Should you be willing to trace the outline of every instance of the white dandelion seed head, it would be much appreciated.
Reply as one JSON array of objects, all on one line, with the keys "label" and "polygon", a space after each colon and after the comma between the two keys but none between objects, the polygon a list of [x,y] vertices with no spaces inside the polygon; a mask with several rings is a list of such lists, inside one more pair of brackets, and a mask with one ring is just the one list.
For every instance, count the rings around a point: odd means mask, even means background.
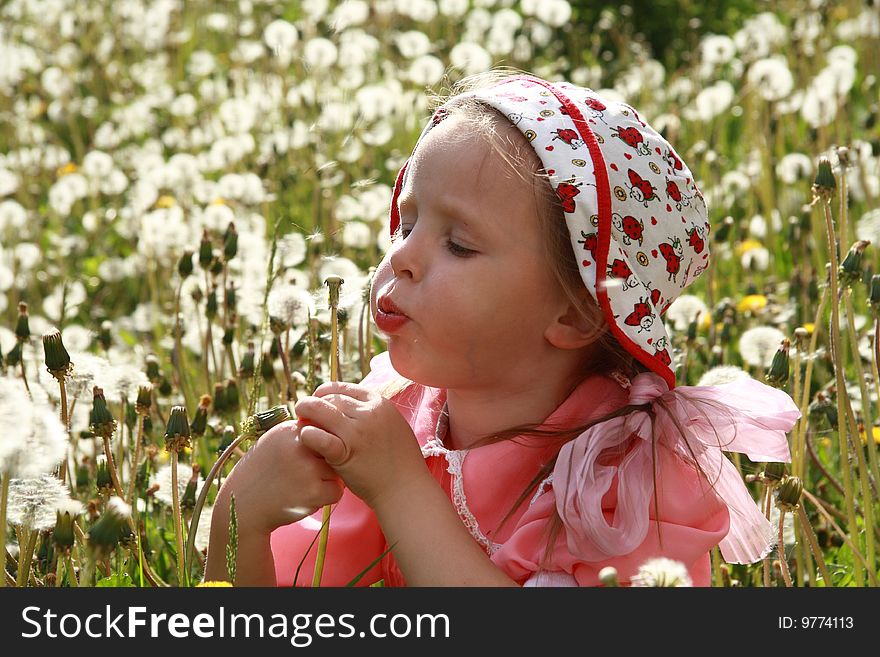
[{"label": "white dandelion seed head", "polygon": [[880,244],[880,207],[864,213],[858,221],[856,227],[856,232],[859,239],[871,241],[872,244]]},{"label": "white dandelion seed head", "polygon": [[195,533],[194,542],[195,548],[200,551],[204,551],[208,548],[211,530],[211,524],[213,512],[213,505],[205,505],[202,509],[199,519],[199,523]]},{"label": "white dandelion seed head", "polygon": [[768,101],[777,101],[789,95],[794,87],[794,79],[784,56],[774,55],[754,62],[748,71],[747,77],[748,81],[757,91],[761,97]]},{"label": "white dandelion seed head", "polygon": [[[170,463],[159,468],[151,477],[150,482],[150,486],[159,485],[159,489],[154,493],[154,497],[162,503],[168,506],[173,506],[172,467]],[[178,463],[177,469],[179,498],[183,497],[188,483],[192,477],[192,467],[184,463]],[[196,490],[197,497],[206,481],[200,475]]]},{"label": "white dandelion seed head", "polygon": [[53,469],[65,457],[67,446],[67,433],[56,412],[47,404],[31,400],[20,381],[0,377],[0,426],[4,429],[0,434],[0,470],[14,477],[25,478],[36,477]]},{"label": "white dandelion seed head", "polygon": [[697,384],[699,386],[707,386],[720,385],[747,378],[751,378],[748,373],[739,367],[730,365],[721,365],[710,369],[701,376]]},{"label": "white dandelion seed head", "polygon": [[770,326],[758,326],[745,331],[740,338],[739,343],[740,354],[744,361],[754,367],[769,367],[772,363],[773,358],[786,336],[781,330]]},{"label": "white dandelion seed head", "polygon": [[467,75],[485,71],[491,67],[492,63],[491,55],[481,46],[475,42],[461,41],[452,48],[449,54],[449,61],[455,67],[461,70]]},{"label": "white dandelion seed head", "polygon": [[764,247],[755,247],[742,254],[741,261],[742,268],[746,270],[759,271],[767,271],[770,261],[770,253],[768,249]]},{"label": "white dandelion seed head", "polygon": [[56,509],[70,499],[67,487],[57,478],[48,474],[43,474],[39,476],[24,478],[11,478],[9,484],[9,493],[7,513],[7,519],[10,524],[23,527],[30,530],[45,530],[54,527],[57,519]]},{"label": "white dandelion seed head", "polygon": [[302,327],[307,325],[309,316],[314,316],[316,312],[315,304],[312,296],[307,289],[288,284],[284,284],[277,287],[270,292],[267,302],[269,314],[281,320],[290,327]]},{"label": "white dandelion seed head", "polygon": [[632,586],[637,587],[692,587],[692,582],[685,564],[678,561],[663,557],[659,557],[648,560],[640,566],[637,573],[631,580]]},{"label": "white dandelion seed head", "polygon": [[694,100],[691,106],[686,107],[684,111],[685,118],[706,122],[711,120],[726,110],[730,105],[735,95],[733,86],[725,80],[721,80],[701,91]]},{"label": "white dandelion seed head", "polygon": [[58,513],[71,515],[71,517],[75,517],[83,513],[84,509],[83,503],[75,499],[69,498],[60,501],[56,507]]},{"label": "white dandelion seed head", "polygon": [[781,158],[776,167],[776,173],[781,181],[787,184],[794,184],[801,180],[809,179],[813,171],[813,165],[812,158],[802,153],[789,153]]},{"label": "white dandelion seed head", "polygon": [[733,40],[729,36],[723,35],[709,34],[704,37],[699,46],[702,62],[707,65],[714,66],[727,63],[733,58],[736,53],[736,47]]},{"label": "white dandelion seed head", "polygon": [[678,331],[683,331],[687,329],[691,322],[698,321],[709,312],[705,303],[697,296],[688,294],[684,294],[676,298],[668,308],[666,312],[665,316],[668,321],[672,321],[674,329]]},{"label": "white dandelion seed head", "polygon": [[106,379],[104,388],[105,396],[108,401],[120,402],[124,399],[130,401],[137,392],[139,387],[149,385],[149,380],[142,369],[132,364],[121,363],[117,365],[110,365],[105,372]]},{"label": "white dandelion seed head", "polygon": [[126,519],[131,517],[132,509],[130,505],[126,503],[123,499],[117,496],[110,496],[104,512],[121,519]]}]

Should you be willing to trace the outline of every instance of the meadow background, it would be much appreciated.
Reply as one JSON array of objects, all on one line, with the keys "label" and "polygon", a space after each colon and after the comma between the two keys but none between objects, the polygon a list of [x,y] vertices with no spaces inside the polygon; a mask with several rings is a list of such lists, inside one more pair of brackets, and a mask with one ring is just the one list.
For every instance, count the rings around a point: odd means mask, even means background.
[{"label": "meadow background", "polygon": [[[264,0],[8,0],[0,9],[0,535],[0,586],[107,586],[194,585],[200,581],[216,485],[257,435],[297,399],[331,376],[332,353],[338,353],[339,379],[359,382],[383,344],[371,325],[366,297],[372,270],[387,248],[391,185],[429,113],[430,97],[461,77],[501,64],[576,83],[630,103],[674,144],[693,170],[711,210],[712,268],[665,314],[680,382],[695,385],[749,375],[786,389],[802,408],[803,419],[790,434],[794,462],[783,471],[744,459],[735,460],[757,501],[780,531],[780,546],[764,563],[733,567],[712,556],[715,586],[875,586],[878,530],[878,314],[880,295],[876,248],[880,235],[880,86],[880,7],[860,0],[610,3],[557,0],[363,0],[284,2]],[[331,309],[329,277],[344,279]]]}]

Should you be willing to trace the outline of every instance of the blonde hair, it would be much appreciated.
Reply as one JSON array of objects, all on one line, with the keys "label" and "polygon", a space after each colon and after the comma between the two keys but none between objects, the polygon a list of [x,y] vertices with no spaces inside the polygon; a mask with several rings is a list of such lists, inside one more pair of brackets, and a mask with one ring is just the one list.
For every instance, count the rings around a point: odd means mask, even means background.
[{"label": "blonde hair", "polygon": [[[500,68],[462,79],[455,83],[445,96],[433,96],[433,110],[443,105],[449,118],[458,117],[462,120],[465,137],[477,136],[483,138],[495,154],[508,164],[511,171],[533,188],[544,237],[543,246],[546,263],[560,288],[590,327],[596,330],[596,337],[584,354],[569,388],[566,398],[587,378],[597,374],[618,371],[631,379],[648,369],[620,344],[609,329],[603,313],[582,279],[561,205],[539,158],[521,132],[499,111],[473,97],[463,98],[450,102],[463,94],[495,85],[512,76],[524,74],[516,69]],[[654,412],[650,404],[625,406],[602,417],[575,427],[550,426],[546,422],[519,425],[479,438],[473,445],[478,446],[529,435],[558,441],[560,447],[596,424],[638,410],[647,411],[654,425]],[[495,529],[496,534],[555,467],[555,456],[539,470]],[[563,523],[555,509],[546,530],[547,544],[542,564],[549,559]],[[380,387],[379,391],[385,398],[391,398],[415,383],[402,377]],[[654,459],[653,465],[655,517],[659,534],[660,527],[656,480],[656,440],[652,440]],[[615,450],[623,457],[631,443],[624,440]],[[692,465],[707,479],[691,449]],[[683,435],[688,435],[662,403],[661,408],[671,417]],[[714,409],[724,408],[711,404]]]}]

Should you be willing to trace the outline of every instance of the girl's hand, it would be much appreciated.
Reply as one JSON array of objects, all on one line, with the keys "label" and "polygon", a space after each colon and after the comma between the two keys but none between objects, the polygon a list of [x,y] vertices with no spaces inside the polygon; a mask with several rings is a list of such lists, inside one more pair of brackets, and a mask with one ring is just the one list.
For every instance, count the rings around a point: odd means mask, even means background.
[{"label": "girl's hand", "polygon": [[218,495],[227,503],[228,497],[234,493],[238,523],[242,531],[253,531],[267,535],[278,527],[298,521],[325,505],[337,502],[341,497],[344,487],[338,476],[323,458],[305,446],[300,439],[298,426],[293,422],[289,421],[277,425],[261,436],[236,465],[224,482]]},{"label": "girl's hand", "polygon": [[299,420],[301,441],[308,447],[324,457],[351,490],[374,509],[393,491],[399,493],[410,485],[431,477],[412,429],[394,405],[377,392],[356,384],[341,382],[327,382],[318,387],[313,395],[302,399],[296,404],[294,410]]}]

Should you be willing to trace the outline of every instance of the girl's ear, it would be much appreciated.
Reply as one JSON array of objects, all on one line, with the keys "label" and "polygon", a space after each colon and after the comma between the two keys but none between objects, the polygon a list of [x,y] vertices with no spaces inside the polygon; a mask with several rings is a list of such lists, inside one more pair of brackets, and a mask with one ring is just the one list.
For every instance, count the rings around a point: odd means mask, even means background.
[{"label": "girl's ear", "polygon": [[590,345],[603,335],[608,327],[600,309],[590,297],[577,307],[569,301],[564,310],[553,319],[546,329],[544,336],[554,346],[561,349],[579,349]]}]

